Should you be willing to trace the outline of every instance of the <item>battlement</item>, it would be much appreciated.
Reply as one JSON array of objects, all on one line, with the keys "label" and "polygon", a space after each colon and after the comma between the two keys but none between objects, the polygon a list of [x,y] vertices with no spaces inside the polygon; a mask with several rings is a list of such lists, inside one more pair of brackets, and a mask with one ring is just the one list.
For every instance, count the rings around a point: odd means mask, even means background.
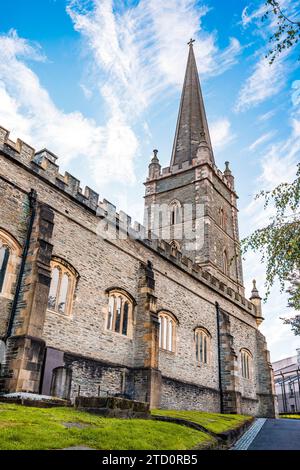
[{"label": "battlement", "polygon": [[[23,165],[61,190],[89,209],[93,210],[98,218],[104,220],[111,227],[117,228],[118,238],[124,239],[127,235],[132,239],[138,240],[146,246],[160,254],[161,256],[188,273],[201,282],[235,303],[254,316],[256,315],[256,308],[254,304],[242,296],[237,292],[207,271],[202,269],[190,259],[182,254],[179,250],[175,250],[168,242],[160,240],[155,234],[151,232],[145,227],[136,221],[132,222],[132,218],[123,211],[117,212],[115,205],[105,199],[99,202],[99,194],[88,187],[82,190],[80,181],[76,178],[67,172],[63,175],[59,172],[59,167],[56,162],[58,158],[55,154],[45,148],[37,152],[34,148],[19,139],[15,142],[9,140],[9,132],[0,126],[0,151],[12,158],[17,162]],[[209,164],[213,170],[220,178],[224,179],[225,184],[229,185],[223,173],[214,165]],[[165,174],[169,173],[171,168],[166,168]],[[178,168],[177,171],[185,170],[187,168]]]},{"label": "battlement", "polygon": [[154,233],[150,232],[147,228],[136,221],[132,223],[131,217],[122,211],[116,213],[116,207],[111,203],[105,199],[100,203],[97,211],[97,215],[112,225],[113,230],[117,227],[120,234],[118,238],[123,239],[127,235],[133,239],[138,240],[151,249],[157,252],[164,258],[190,274],[201,282],[240,306],[256,317],[256,308],[254,304],[239,293],[227,285],[221,280],[214,276],[208,271],[203,269],[191,259],[183,255],[180,250],[175,249],[166,241],[159,239]]},{"label": "battlement", "polygon": [[[163,179],[188,170],[196,167],[202,169],[207,166],[212,170],[213,174],[219,178],[230,190],[235,192],[234,188],[232,184],[228,179],[226,175],[219,169],[218,169],[216,165],[209,161],[205,160],[200,160],[197,158],[192,160],[192,164],[188,161],[178,164],[171,166],[166,167],[161,169],[155,174],[151,178],[147,178],[146,184],[158,180]],[[202,174],[198,172],[198,178],[201,179],[201,177],[208,177],[207,172],[202,171]]]},{"label": "battlement", "polygon": [[99,199],[99,194],[87,186],[83,191],[80,185],[80,181],[72,175],[67,172],[63,175],[59,172],[59,167],[56,162],[58,157],[50,151],[45,149],[36,152],[35,149],[26,143],[19,139],[15,142],[9,139],[9,131],[2,127],[0,127],[0,150],[14,158],[17,161],[21,163],[65,192],[89,208],[95,211],[97,210]]}]

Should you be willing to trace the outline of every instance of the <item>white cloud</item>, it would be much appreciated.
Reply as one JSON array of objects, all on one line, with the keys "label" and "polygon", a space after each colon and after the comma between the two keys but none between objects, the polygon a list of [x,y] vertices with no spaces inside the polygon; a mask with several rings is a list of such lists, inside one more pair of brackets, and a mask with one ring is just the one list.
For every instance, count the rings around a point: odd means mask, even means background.
[{"label": "white cloud", "polygon": [[90,100],[92,98],[93,94],[93,93],[86,85],[81,83],[80,85],[80,89],[81,88],[84,95],[87,100]]},{"label": "white cloud", "polygon": [[249,150],[252,151],[264,143],[270,140],[276,133],[276,131],[271,131],[264,134],[257,139],[249,146]]},{"label": "white cloud", "polygon": [[[285,182],[290,183],[295,179],[296,171],[296,165],[299,161],[300,149],[300,120],[295,116],[291,121],[291,131],[289,137],[284,141],[279,141],[275,143],[266,150],[261,161],[261,173],[256,182],[255,194],[261,189],[270,190],[279,184]],[[288,325],[284,325],[280,318],[294,315],[293,310],[287,307],[287,297],[286,293],[280,293],[280,287],[278,281],[273,285],[270,296],[267,302],[263,307],[263,314],[265,320],[262,326],[262,331],[267,337],[269,347],[271,351],[271,357],[273,361],[294,354],[297,346],[299,347],[299,338],[295,337]],[[245,218],[243,221],[249,234],[249,226],[252,232],[257,228],[265,226],[269,222],[269,218],[274,214],[274,209],[271,205],[266,209],[263,208],[263,201],[259,200],[252,200],[250,204],[242,212]],[[245,285],[250,286],[253,278],[257,278],[257,284],[261,294],[264,296],[265,270],[265,266],[261,263],[259,255],[249,252],[246,257],[244,265],[244,272],[248,275],[245,279]]]},{"label": "white cloud", "polygon": [[12,31],[6,36],[0,35],[0,123],[13,132],[14,137],[19,137],[37,147],[48,147],[60,157],[60,162],[64,166],[71,160],[78,158],[83,158],[97,176],[96,182],[123,181],[132,182],[134,179],[133,160],[138,145],[135,135],[126,122],[120,109],[115,107],[105,127],[97,126],[93,120],[85,117],[79,112],[66,113],[55,106],[48,93],[42,86],[36,74],[26,65],[25,60],[44,60],[37,47],[18,37],[16,31]]},{"label": "white cloud", "polygon": [[231,126],[230,121],[226,118],[222,118],[212,123],[210,127],[210,131],[212,142],[213,147],[217,150],[221,149],[226,145],[233,140],[235,136],[231,133]]},{"label": "white cloud", "polygon": [[[268,30],[274,30],[277,26],[278,19],[276,15],[274,15],[272,11],[272,7],[266,4],[265,0],[256,7],[256,5],[251,11],[251,7],[247,6],[243,9],[241,19],[242,19],[241,23],[244,28],[248,27],[251,23],[255,23],[256,25],[261,26],[262,22],[262,18],[264,14],[268,11],[270,12],[268,18],[264,24],[266,27],[264,28],[260,28],[261,34],[264,34],[267,26]],[[279,2],[282,12],[287,15],[288,18],[293,19],[297,19],[299,15],[300,0],[280,0]]]},{"label": "white cloud", "polygon": [[92,0],[93,8],[85,8],[85,4],[79,0],[71,0],[67,9],[76,29],[83,37],[86,45],[92,52],[96,72],[92,79],[100,86],[111,87],[111,92],[132,117],[137,117],[151,104],[154,98],[164,98],[167,93],[182,85],[187,55],[187,41],[191,36],[200,40],[195,45],[195,52],[198,61],[200,75],[208,76],[220,74],[235,64],[242,48],[236,38],[230,38],[228,47],[221,51],[217,45],[217,33],[205,33],[201,27],[202,19],[208,11],[207,7],[202,7],[194,0],[141,0],[138,4],[119,13],[114,13],[114,0]]},{"label": "white cloud", "polygon": [[[258,60],[254,66],[250,75],[246,80],[239,93],[235,107],[236,112],[243,111],[256,106],[271,97],[277,94],[285,85],[288,71],[288,65],[286,59],[292,49],[284,50],[275,60],[271,66],[269,63],[270,59],[265,57],[272,48],[269,39],[278,30],[278,17],[271,12],[266,21],[262,24],[262,17],[267,10],[272,10],[271,6],[266,6],[264,0],[249,13],[249,7],[244,8],[242,15],[242,26],[246,27],[253,23],[255,24],[255,34],[261,36],[265,42]],[[300,0],[280,0],[280,6],[282,11],[286,13],[289,18],[292,18],[299,13]]]},{"label": "white cloud", "polygon": [[243,27],[247,27],[248,26],[255,21],[255,23],[258,19],[260,22],[263,15],[264,15],[267,10],[267,8],[264,1],[257,9],[255,9],[249,13],[249,6],[247,6],[243,9],[242,14],[242,23]]},{"label": "white cloud", "polygon": [[67,113],[57,107],[35,74],[27,64],[27,60],[46,60],[38,46],[18,37],[14,31],[0,37],[0,124],[11,129],[14,137],[19,137],[37,147],[48,147],[60,157],[59,163],[64,167],[72,160],[84,159],[95,179],[97,185],[117,181],[134,182],[134,160],[140,145],[133,129],[136,123],[140,124],[142,129],[148,129],[143,114],[154,99],[164,99],[177,85],[181,87],[187,54],[186,40],[192,35],[200,39],[195,49],[200,65],[200,71],[206,76],[222,73],[235,63],[241,50],[239,42],[234,38],[230,39],[228,47],[223,50],[218,49],[216,33],[205,33],[201,28],[201,19],[209,10],[192,0],[177,0],[175,8],[173,0],[141,0],[137,5],[130,7],[118,3],[118,14],[114,8],[113,0],[94,0],[87,2],[80,0],[68,1],[67,10],[77,31],[82,35],[85,57],[90,56],[90,82],[79,84],[87,100],[98,91],[104,100],[104,111],[107,117],[107,123],[101,127],[93,120],[76,111]]},{"label": "white cloud", "polygon": [[291,100],[292,98],[292,105],[297,108],[299,112],[300,106],[300,80],[294,80],[292,84],[292,91],[293,89]]},{"label": "white cloud", "polygon": [[261,122],[265,122],[269,120],[272,116],[273,117],[276,112],[276,110],[271,110],[267,112],[258,117],[257,116],[257,120]]},{"label": "white cloud", "polygon": [[[281,319],[283,317],[293,316],[293,311],[287,307],[287,295],[284,293],[280,293],[280,287],[278,282],[276,282],[272,289],[271,294],[266,303],[263,302],[262,306],[264,321],[260,327],[260,329],[267,339],[267,344],[271,354],[271,361],[275,361],[285,357],[294,355],[296,347],[299,347],[299,338],[294,335],[289,325],[285,325]],[[245,285],[249,286],[249,294],[252,287],[252,279],[256,279],[257,283],[257,287],[262,297],[264,296],[265,268],[258,255],[252,253],[247,255],[244,265],[244,271],[246,274],[245,281]]]},{"label": "white cloud", "polygon": [[255,65],[252,73],[245,82],[239,93],[235,108],[237,112],[243,111],[255,106],[278,93],[285,85],[286,73],[286,66],[284,62],[285,55],[284,54],[271,65],[268,58],[262,57]]}]

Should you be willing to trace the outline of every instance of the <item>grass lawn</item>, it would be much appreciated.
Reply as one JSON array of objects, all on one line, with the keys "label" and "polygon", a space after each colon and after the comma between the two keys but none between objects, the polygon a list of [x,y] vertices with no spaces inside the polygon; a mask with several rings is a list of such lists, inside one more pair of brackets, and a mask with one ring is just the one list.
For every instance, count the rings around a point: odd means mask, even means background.
[{"label": "grass lawn", "polygon": [[224,432],[238,427],[252,418],[250,416],[233,414],[227,414],[210,413],[198,411],[187,411],[167,410],[163,410],[157,409],[152,411],[152,415],[158,415],[169,416],[171,417],[185,419],[201,425],[206,429],[216,434]]},{"label": "grass lawn", "polygon": [[297,419],[300,419],[300,414],[287,414],[283,415],[280,415],[280,418]]},{"label": "grass lawn", "polygon": [[[190,449],[215,441],[211,437],[204,433],[187,427],[171,423],[147,420],[131,419],[133,420],[103,418],[69,408],[37,408],[11,404],[0,404],[0,450],[32,450],[61,449],[66,447],[82,445],[96,449],[109,450],[182,450]],[[84,428],[66,427],[66,423],[79,423]]]}]

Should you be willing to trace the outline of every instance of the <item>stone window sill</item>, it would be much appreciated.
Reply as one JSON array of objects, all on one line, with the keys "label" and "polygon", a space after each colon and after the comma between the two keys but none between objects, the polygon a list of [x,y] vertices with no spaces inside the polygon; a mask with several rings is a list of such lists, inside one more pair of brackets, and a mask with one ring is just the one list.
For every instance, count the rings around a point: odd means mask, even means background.
[{"label": "stone window sill", "polygon": [[0,298],[2,298],[8,300],[13,300],[13,296],[10,294],[4,293],[0,293]]},{"label": "stone window sill", "polygon": [[159,351],[168,355],[173,356],[175,355],[175,352],[174,351],[170,351],[162,348],[159,348]]},{"label": "stone window sill", "polygon": [[48,308],[47,311],[48,312],[52,314],[56,315],[62,318],[64,318],[70,320],[74,317],[70,314],[61,313],[54,310]]},{"label": "stone window sill", "polygon": [[104,334],[107,334],[111,336],[116,336],[120,338],[125,338],[123,339],[130,340],[132,343],[132,337],[128,335],[124,335],[120,333],[116,332],[112,330],[105,329],[104,332]]}]

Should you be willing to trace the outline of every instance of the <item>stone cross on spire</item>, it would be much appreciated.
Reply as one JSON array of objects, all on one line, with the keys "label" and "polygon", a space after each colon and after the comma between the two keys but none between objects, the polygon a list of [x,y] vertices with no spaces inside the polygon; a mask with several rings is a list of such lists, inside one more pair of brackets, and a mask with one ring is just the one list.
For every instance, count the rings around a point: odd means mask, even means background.
[{"label": "stone cross on spire", "polygon": [[193,46],[195,40],[191,39],[188,43],[189,47],[189,52],[181,100],[171,160],[171,166],[183,163],[187,161],[191,162],[197,155],[197,151],[201,143],[206,142],[209,161],[214,164],[214,158],[203,99],[201,89],[194,53]]}]

